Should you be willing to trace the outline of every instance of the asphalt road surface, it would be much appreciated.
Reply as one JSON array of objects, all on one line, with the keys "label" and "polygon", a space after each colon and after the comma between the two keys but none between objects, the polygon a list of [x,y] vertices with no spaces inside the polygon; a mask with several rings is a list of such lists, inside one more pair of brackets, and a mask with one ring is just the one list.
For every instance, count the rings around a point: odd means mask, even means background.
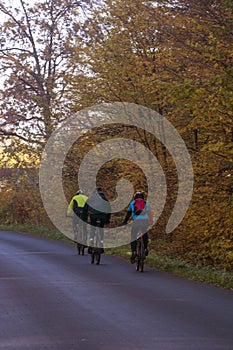
[{"label": "asphalt road surface", "polygon": [[73,246],[52,240],[40,238],[26,234],[7,232],[0,232],[0,350],[11,350],[79,350],[200,350],[233,350],[233,293],[224,289],[175,277],[167,273],[147,268],[144,273],[136,272],[134,266],[120,258],[104,255],[100,266],[90,265],[90,255],[78,256]]}]

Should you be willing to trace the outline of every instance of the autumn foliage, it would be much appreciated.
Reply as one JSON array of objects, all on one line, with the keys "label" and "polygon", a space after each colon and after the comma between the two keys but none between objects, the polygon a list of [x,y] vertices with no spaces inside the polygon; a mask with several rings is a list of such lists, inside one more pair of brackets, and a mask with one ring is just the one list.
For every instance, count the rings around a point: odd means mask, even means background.
[{"label": "autumn foliage", "polygon": [[[0,70],[9,73],[2,91],[0,135],[8,160],[18,156],[14,146],[15,138],[22,140],[21,147],[28,154],[37,154],[38,159],[48,137],[61,121],[83,108],[104,102],[130,102],[148,107],[160,113],[172,123],[184,140],[191,156],[194,170],[194,189],[192,201],[184,219],[177,229],[168,235],[165,231],[166,223],[171,213],[177,194],[177,175],[175,166],[164,145],[149,134],[136,129],[115,125],[111,130],[103,128],[87,135],[74,144],[67,157],[64,166],[64,186],[68,201],[77,187],[77,173],[84,155],[96,144],[108,138],[127,137],[141,142],[153,152],[165,172],[168,186],[167,203],[157,223],[150,231],[151,248],[198,265],[211,265],[233,271],[233,265],[233,95],[233,53],[232,48],[233,34],[233,11],[232,2],[227,0],[204,0],[156,1],[123,0],[96,2],[83,2],[55,0],[48,2],[40,1],[36,8],[24,8],[21,20],[17,22],[6,10],[5,6],[1,4],[0,11],[9,16],[0,33],[4,39],[0,51]],[[22,186],[4,185],[1,189],[1,223],[29,223],[37,225],[49,225],[40,197],[37,185],[22,183]],[[108,163],[101,170],[97,182],[104,187],[109,199],[115,199],[115,183],[121,178],[129,179],[136,188],[147,189],[144,177],[138,184],[137,167],[120,159]],[[13,48],[6,45],[15,38],[14,34],[19,26],[21,29]],[[119,224],[124,212],[113,215],[113,223]],[[26,166],[19,158],[13,167]],[[27,166],[39,167],[28,159]],[[39,11],[40,17],[35,21],[35,14]],[[5,158],[2,167],[8,166]],[[21,46],[27,42],[24,52]],[[47,14],[49,21],[44,21]],[[64,25],[61,29],[60,19]],[[22,50],[16,49],[17,44]]]}]

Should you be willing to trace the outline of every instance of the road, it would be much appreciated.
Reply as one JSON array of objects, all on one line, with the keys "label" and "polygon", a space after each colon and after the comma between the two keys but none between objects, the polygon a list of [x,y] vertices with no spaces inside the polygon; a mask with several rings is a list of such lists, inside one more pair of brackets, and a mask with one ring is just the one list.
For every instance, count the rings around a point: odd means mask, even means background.
[{"label": "road", "polygon": [[95,350],[217,350],[233,350],[233,292],[224,289],[176,277],[162,271],[146,268],[144,273],[136,272],[132,265],[117,257],[104,255],[100,266],[90,265],[90,255],[78,256],[73,246],[59,242],[26,234],[9,232],[0,232],[0,349],[9,350]]}]

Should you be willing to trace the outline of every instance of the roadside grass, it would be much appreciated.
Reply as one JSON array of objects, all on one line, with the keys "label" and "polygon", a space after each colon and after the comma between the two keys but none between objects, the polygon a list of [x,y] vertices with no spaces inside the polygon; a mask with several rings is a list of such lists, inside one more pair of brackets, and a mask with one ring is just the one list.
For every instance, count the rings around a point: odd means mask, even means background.
[{"label": "roadside grass", "polygon": [[[177,276],[185,278],[192,280],[214,285],[228,289],[233,290],[233,273],[222,270],[217,269],[212,266],[208,266],[204,267],[192,265],[184,261],[179,261],[173,258],[168,257],[161,254],[153,250],[149,250],[149,255],[146,259],[145,265],[152,268],[157,268]],[[129,261],[130,260],[131,252],[129,246],[122,247],[112,248],[108,250],[108,253],[114,255],[119,256]]]},{"label": "roadside grass", "polygon": [[19,232],[37,235],[37,236],[56,240],[72,244],[74,244],[72,240],[71,240],[63,234],[58,230],[54,228],[43,227],[26,225],[0,225],[0,231],[10,231]]},{"label": "roadside grass", "polygon": [[[146,260],[145,265],[149,267],[163,270],[174,275],[192,280],[214,285],[228,289],[233,290],[233,273],[223,270],[217,269],[212,266],[207,266],[205,267],[192,265],[184,261],[179,261],[171,257],[165,256],[154,250],[150,250],[149,255]],[[61,241],[73,245],[75,243],[55,228],[39,227],[22,225],[12,226],[0,225],[0,231],[16,231],[25,233],[34,234],[38,236]],[[129,261],[131,256],[130,245],[113,248],[109,248],[105,250],[106,254],[115,255]]]}]

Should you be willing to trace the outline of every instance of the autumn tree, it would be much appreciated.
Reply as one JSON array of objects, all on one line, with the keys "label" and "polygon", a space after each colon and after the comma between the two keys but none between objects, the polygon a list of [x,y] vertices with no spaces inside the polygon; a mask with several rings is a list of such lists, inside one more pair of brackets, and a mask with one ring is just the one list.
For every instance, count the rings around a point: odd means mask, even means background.
[{"label": "autumn tree", "polygon": [[[24,0],[20,0],[16,5],[11,1],[1,1],[0,8],[1,19],[0,66],[0,71],[4,79],[0,93],[1,97],[0,106],[1,111],[0,130],[0,135],[2,143],[1,162],[1,167],[33,168],[38,167],[38,161],[40,157],[42,148],[56,126],[64,119],[70,116],[70,108],[72,102],[67,94],[68,81],[67,76],[75,71],[80,74],[81,68],[73,67],[68,64],[71,56],[70,46],[73,36],[74,27],[78,31],[80,16],[91,1],[59,0],[45,0],[30,4]],[[5,192],[11,197],[2,201],[3,209],[3,219],[10,217],[10,222],[48,223],[40,197],[38,182],[28,183],[27,179],[20,179],[20,186],[12,186],[1,192],[5,199]]]},{"label": "autumn tree", "polygon": [[[168,118],[183,136],[191,155],[195,172],[195,184],[193,201],[186,218],[174,234],[172,245],[173,252],[195,262],[230,268],[232,261],[232,220],[232,149],[232,37],[232,2],[211,0],[205,1],[127,1],[120,0],[110,1],[106,0],[101,3],[102,7],[94,11],[83,29],[86,39],[83,57],[83,61],[89,74],[85,76],[78,87],[83,86],[83,94],[76,99],[76,108],[92,103],[121,101],[141,104],[156,110]],[[164,167],[163,152],[156,147],[155,140],[144,140],[149,145]],[[75,94],[76,86],[75,81],[72,88]],[[172,171],[168,177],[172,178]]]},{"label": "autumn tree", "polygon": [[[162,240],[155,240],[152,244],[162,251],[198,264],[210,264],[232,270],[232,207],[233,203],[232,184],[232,156],[233,142],[232,119],[233,91],[232,62],[232,1],[228,0],[126,0],[79,2],[72,0],[45,0],[31,7],[21,0],[21,8],[14,9],[1,2],[0,11],[5,17],[1,30],[1,69],[7,77],[1,93],[1,118],[0,135],[14,135],[25,141],[38,144],[47,139],[56,125],[74,112],[102,102],[133,102],[155,110],[171,121],[185,141],[193,161],[195,180],[193,200],[183,222],[173,233],[172,240],[164,244],[165,235]],[[72,177],[72,185],[76,186],[76,172],[83,156],[96,144],[104,139],[106,133],[111,137],[128,137],[141,142],[155,154],[166,173],[170,206],[165,208],[167,217],[175,199],[177,187],[174,163],[163,145],[144,131],[131,128],[121,130],[121,126],[117,125],[110,132],[105,128],[93,131],[81,139],[69,153],[65,165],[67,187]],[[120,177],[113,172],[119,170],[119,175],[124,177],[128,170],[131,176],[133,169],[125,162],[113,162],[101,169],[103,181],[110,182],[109,174],[115,175],[114,181]],[[160,227],[166,227],[164,217]],[[110,191],[113,182],[108,185]],[[82,8],[83,14],[79,16]]]},{"label": "autumn tree", "polygon": [[[210,149],[221,157],[229,158],[229,147],[232,142],[232,96],[233,85],[232,64],[232,23],[233,16],[231,2],[210,0],[208,1],[194,1],[184,1],[174,2],[174,6],[170,10],[170,21],[164,29],[170,33],[166,40],[171,49],[171,53],[174,58],[173,63],[176,63],[176,70],[179,74],[178,79],[174,79],[174,83],[168,95],[169,98],[173,96],[171,100],[173,104],[173,110],[179,114],[182,125],[193,131],[194,148],[199,151],[204,144]],[[166,65],[170,65],[170,63],[166,61]]]},{"label": "autumn tree", "polygon": [[[85,44],[83,52],[83,64],[89,74],[85,76],[81,83],[83,87],[82,94],[76,98],[76,109],[80,105],[88,105],[89,101],[93,103],[117,101],[132,102],[147,106],[157,110],[161,109],[162,102],[158,96],[161,86],[162,76],[158,77],[162,72],[157,61],[159,55],[158,51],[161,45],[160,33],[162,14],[160,10],[153,1],[107,1],[102,1],[99,7],[94,7],[88,18],[82,27],[81,35],[85,38]],[[72,88],[75,93],[77,86],[74,79]],[[74,52],[73,61],[74,65],[77,59]],[[78,43],[81,37],[77,37]]]},{"label": "autumn tree", "polygon": [[181,72],[168,93],[172,106],[169,115],[173,123],[179,128],[192,154],[195,173],[195,186],[192,204],[184,222],[176,231],[176,243],[181,243],[176,246],[176,252],[187,259],[195,263],[206,264],[232,269],[233,258],[232,253],[232,188],[233,180],[232,161],[232,151],[233,147],[232,130],[233,79],[232,72],[232,23],[233,16],[231,3],[227,1],[178,1],[170,11],[173,15],[168,26],[172,29],[168,38],[168,44],[171,48],[174,63]]},{"label": "autumn tree", "polygon": [[74,26],[78,30],[80,14],[88,3],[74,0],[51,0],[39,1],[31,6],[23,0],[19,0],[20,5],[15,7],[2,0],[0,7],[0,12],[2,16],[0,56],[0,70],[5,78],[3,87],[1,91],[1,113],[0,136],[13,136],[30,143],[41,144],[47,140],[58,123],[70,115],[70,107],[72,103],[66,93],[68,83],[66,77],[74,71],[78,74],[79,68],[68,65],[71,53],[68,46],[72,40]]}]

